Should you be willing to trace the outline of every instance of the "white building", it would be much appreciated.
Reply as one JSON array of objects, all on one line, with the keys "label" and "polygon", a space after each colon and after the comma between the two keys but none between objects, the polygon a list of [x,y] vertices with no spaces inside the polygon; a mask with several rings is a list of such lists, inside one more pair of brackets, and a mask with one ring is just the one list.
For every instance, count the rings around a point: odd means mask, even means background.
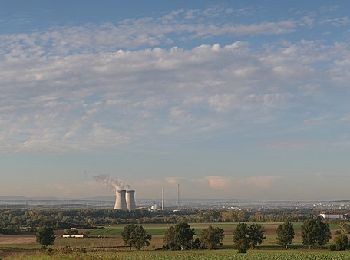
[{"label": "white building", "polygon": [[64,238],[84,238],[84,235],[82,234],[75,234],[67,235],[65,234],[61,236]]},{"label": "white building", "polygon": [[344,215],[334,214],[330,214],[322,213],[318,216],[320,216],[324,219],[344,219]]}]

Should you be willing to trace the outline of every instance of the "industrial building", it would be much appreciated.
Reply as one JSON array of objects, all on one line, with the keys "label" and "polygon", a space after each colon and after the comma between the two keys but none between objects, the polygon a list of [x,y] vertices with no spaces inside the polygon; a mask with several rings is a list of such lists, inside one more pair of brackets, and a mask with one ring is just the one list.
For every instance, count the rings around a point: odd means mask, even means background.
[{"label": "industrial building", "polygon": [[135,190],[116,190],[116,199],[114,207],[114,209],[121,210],[132,210],[136,209],[135,196]]}]

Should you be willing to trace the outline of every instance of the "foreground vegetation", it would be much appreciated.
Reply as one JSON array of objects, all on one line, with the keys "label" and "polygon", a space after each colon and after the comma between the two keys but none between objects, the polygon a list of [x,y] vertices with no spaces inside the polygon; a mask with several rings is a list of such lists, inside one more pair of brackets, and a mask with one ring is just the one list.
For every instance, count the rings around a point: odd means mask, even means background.
[{"label": "foreground vegetation", "polygon": [[[274,209],[228,210],[213,210],[201,209],[186,210],[175,212],[169,211],[153,212],[146,210],[136,210],[130,212],[106,209],[42,209],[38,208],[30,209],[0,209],[0,234],[16,234],[26,232],[35,232],[37,227],[44,226],[50,226],[56,229],[76,228],[83,229],[83,228],[90,229],[102,226],[133,223],[138,224],[154,223],[163,224],[172,224],[185,221],[190,223],[245,222],[283,222],[287,220],[295,222],[302,222],[311,215],[318,215],[320,212],[310,209]],[[333,213],[342,214],[348,213],[347,211],[339,210]]]},{"label": "foreground vegetation", "polygon": [[111,252],[98,252],[78,253],[66,254],[57,252],[48,254],[40,252],[30,255],[22,255],[10,256],[6,259],[34,259],[38,260],[53,259],[107,259],[144,260],[163,260],[172,259],[176,260],[178,259],[197,260],[216,259],[249,260],[317,260],[323,260],[327,259],[338,260],[343,260],[350,259],[350,252],[321,252],[309,251],[305,252],[295,251],[262,251],[256,250],[249,252],[246,254],[239,254],[233,250],[202,250],[200,251],[151,251]]},{"label": "foreground vegetation", "polygon": [[[334,221],[328,222],[316,217],[304,216],[298,216],[304,221],[294,222],[255,222],[244,221],[234,222],[225,222],[223,217],[229,211],[192,211],[187,214],[183,212],[177,215],[170,212],[159,213],[135,212],[86,211],[90,218],[85,219],[81,216],[74,216],[76,209],[71,212],[65,210],[56,217],[51,215],[55,211],[34,211],[20,211],[16,219],[16,211],[7,210],[0,213],[3,231],[0,227],[0,259],[145,259],[270,259],[350,259],[350,251],[336,252],[334,251],[348,250],[350,246],[348,236],[350,232],[350,226],[348,221]],[[258,212],[249,212],[243,213],[231,211],[232,215],[238,214],[246,220],[257,217]],[[185,220],[199,217],[211,220],[203,223],[192,222],[188,224]],[[63,238],[62,234],[85,236],[83,238]],[[7,223],[11,223],[12,227],[17,227],[13,235],[8,235],[10,230]],[[115,222],[126,224],[99,225],[106,222],[111,223]],[[128,220],[118,221],[126,216]],[[101,220],[107,214],[109,218]],[[24,243],[19,242],[22,236]],[[264,217],[258,219],[267,219],[271,217]],[[23,227],[30,227],[25,231]],[[93,218],[90,214],[96,214]],[[160,219],[164,221],[156,222]]]}]

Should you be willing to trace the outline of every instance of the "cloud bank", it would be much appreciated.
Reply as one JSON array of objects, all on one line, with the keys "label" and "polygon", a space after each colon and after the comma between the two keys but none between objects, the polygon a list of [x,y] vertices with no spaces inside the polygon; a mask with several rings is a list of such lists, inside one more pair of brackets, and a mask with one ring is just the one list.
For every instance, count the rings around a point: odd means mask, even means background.
[{"label": "cloud bank", "polygon": [[175,47],[168,49],[157,48],[132,51],[120,50],[113,52],[105,52],[46,57],[29,57],[25,58],[5,57],[0,62],[0,112],[0,150],[4,152],[39,151],[62,152],[69,150],[87,150],[102,147],[114,147],[166,135],[185,135],[198,134],[238,126],[261,124],[261,126],[282,120],[286,114],[295,114],[296,119],[305,122],[310,119],[307,114],[297,114],[303,107],[323,110],[324,104],[332,102],[331,92],[344,92],[348,77],[350,50],[346,44],[322,45],[315,42],[303,41],[294,44],[272,45],[267,48],[256,49],[250,48],[248,43],[238,42],[224,46],[216,45],[203,45],[190,49],[184,49]]}]

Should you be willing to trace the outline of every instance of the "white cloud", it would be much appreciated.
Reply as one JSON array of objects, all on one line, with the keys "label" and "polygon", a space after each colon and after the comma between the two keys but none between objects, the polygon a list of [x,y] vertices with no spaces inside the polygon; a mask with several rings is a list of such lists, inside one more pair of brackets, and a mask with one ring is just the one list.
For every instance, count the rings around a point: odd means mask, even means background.
[{"label": "white cloud", "polygon": [[211,107],[215,110],[220,112],[223,111],[227,110],[238,104],[238,100],[236,96],[234,95],[223,94],[221,95],[216,95],[209,97],[209,98],[208,102],[210,107]]},{"label": "white cloud", "polygon": [[264,198],[268,197],[275,192],[274,191],[279,189],[280,182],[284,180],[284,177],[276,176],[251,176],[247,177],[239,176],[230,176],[210,175],[212,176],[194,177],[189,177],[177,176],[153,179],[148,179],[142,182],[136,181],[133,183],[141,197],[142,196],[160,196],[160,187],[164,187],[166,192],[166,197],[171,198],[176,198],[177,184],[180,183],[181,197],[184,198],[202,198],[202,199],[230,197],[237,198],[252,198],[252,196],[260,195]]},{"label": "white cloud", "polygon": [[[319,106],[317,99],[312,99],[314,95],[326,96],[330,85],[334,87],[347,85],[350,50],[346,44],[323,45],[310,41],[276,44],[256,49],[243,41],[223,46],[218,44],[197,46],[191,49],[171,48],[108,51],[107,45],[112,44],[115,40],[90,39],[96,31],[77,28],[59,28],[40,34],[3,36],[0,64],[0,152],[33,151],[48,151],[61,152],[78,149],[87,150],[131,144],[164,136],[178,138],[206,133],[235,126],[283,120],[283,111],[308,105]],[[116,27],[111,25],[101,28],[118,36],[128,38],[128,30],[138,27],[134,24],[146,25],[155,22],[153,18],[140,21],[125,21]],[[47,48],[42,46],[44,41],[56,42],[52,39],[63,41],[56,46]],[[95,45],[98,49],[88,49],[89,44]],[[318,86],[310,92],[310,86]],[[78,33],[87,34],[80,38]],[[81,53],[77,48],[85,49]],[[174,30],[173,25],[168,26]],[[121,35],[112,30],[117,30]]]},{"label": "white cloud", "polygon": [[225,189],[231,186],[231,180],[229,177],[225,176],[206,176],[204,179],[208,182],[208,186],[213,189]]},{"label": "white cloud", "polygon": [[[27,59],[33,57],[42,57],[62,55],[68,55],[72,53],[87,53],[105,51],[115,51],[121,48],[133,49],[143,47],[153,47],[176,42],[180,35],[182,39],[205,38],[224,35],[275,35],[289,33],[293,32],[299,25],[295,21],[289,20],[285,20],[273,22],[264,21],[250,24],[242,24],[230,22],[222,24],[221,17],[231,17],[235,15],[239,16],[243,10],[231,10],[220,8],[210,8],[203,10],[177,10],[158,18],[148,17],[136,19],[127,19],[117,23],[107,23],[99,25],[89,24],[78,26],[65,26],[52,28],[46,31],[40,32],[0,35],[0,54],[6,59]],[[39,80],[42,76],[38,74]]]},{"label": "white cloud", "polygon": [[233,189],[250,189],[267,190],[272,188],[281,177],[279,176],[258,176],[240,177],[218,176],[207,176],[203,178],[208,184],[209,188],[214,189],[228,190]]}]

